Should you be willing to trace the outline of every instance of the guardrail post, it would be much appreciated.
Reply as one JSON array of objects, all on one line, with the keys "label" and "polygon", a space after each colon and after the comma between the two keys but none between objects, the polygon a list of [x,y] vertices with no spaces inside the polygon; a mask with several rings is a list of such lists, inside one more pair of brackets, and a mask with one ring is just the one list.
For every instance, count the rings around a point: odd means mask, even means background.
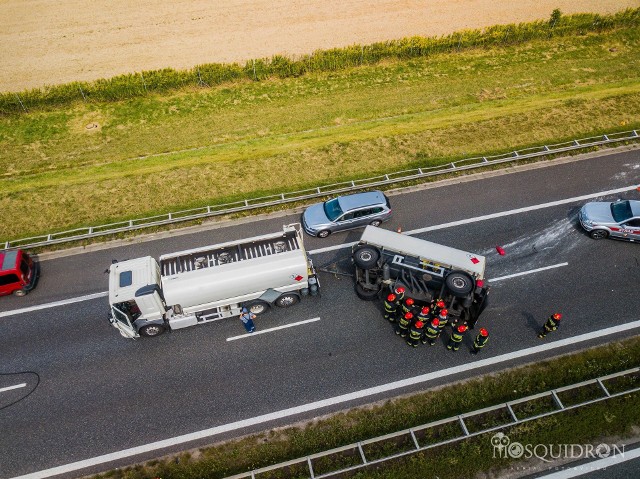
[{"label": "guardrail post", "polygon": [[545,151],[550,151],[549,147],[547,145],[543,145],[545,146],[543,147]]},{"label": "guardrail post", "polygon": [[424,174],[421,168],[418,168],[419,175],[423,175]]},{"label": "guardrail post", "polygon": [[307,458],[308,468],[309,470],[311,479],[314,479],[315,477],[312,464],[311,459],[308,455]]},{"label": "guardrail post", "polygon": [[50,234],[47,235],[47,240],[48,242],[51,241],[52,237],[52,235]]},{"label": "guardrail post", "polygon": [[597,381],[599,385],[606,395],[608,397],[612,396],[611,395],[607,388],[605,386],[602,382],[600,378],[598,378]]},{"label": "guardrail post", "polygon": [[458,416],[459,422],[465,435],[465,436],[469,436],[470,433],[469,432],[464,421],[462,415]]},{"label": "guardrail post", "polygon": [[248,207],[249,206],[248,201],[246,198],[244,201],[245,207]]},{"label": "guardrail post", "polygon": [[634,137],[638,137],[639,136],[637,130],[633,130],[633,135]]},{"label": "guardrail post", "polygon": [[519,421],[517,417],[510,404],[508,403],[506,403],[506,405],[515,423],[518,423]]},{"label": "guardrail post", "polygon": [[483,163],[487,163],[488,161],[486,157],[482,157]]},{"label": "guardrail post", "polygon": [[451,161],[450,166],[451,169],[455,169],[456,167],[454,162],[452,162]]},{"label": "guardrail post", "polygon": [[603,137],[605,141],[609,141],[609,139],[607,135],[603,135]]},{"label": "guardrail post", "polygon": [[580,146],[580,144],[578,140],[574,140],[573,142],[575,146]]},{"label": "guardrail post", "polygon": [[412,429],[410,429],[410,433],[415,446],[418,451],[420,448],[420,446],[414,433]]},{"label": "guardrail post", "polygon": [[285,200],[285,195],[283,192],[281,195],[281,199],[284,200]]},{"label": "guardrail post", "polygon": [[517,151],[513,151],[513,155],[511,156],[516,157],[520,156],[518,152]]},{"label": "guardrail post", "polygon": [[553,390],[551,391],[553,399],[556,404],[561,410],[566,408],[564,406],[557,395],[555,390]]},{"label": "guardrail post", "polygon": [[361,458],[363,462],[363,464],[367,464],[367,461],[363,450],[360,442],[357,443],[357,444],[359,452],[360,452]]}]

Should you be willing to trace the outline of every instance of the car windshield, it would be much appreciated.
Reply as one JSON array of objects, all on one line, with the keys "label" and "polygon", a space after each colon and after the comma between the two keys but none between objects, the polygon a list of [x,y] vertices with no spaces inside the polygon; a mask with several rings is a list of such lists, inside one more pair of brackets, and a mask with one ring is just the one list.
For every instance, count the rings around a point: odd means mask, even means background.
[{"label": "car windshield", "polygon": [[338,198],[335,198],[324,203],[324,209],[325,213],[329,220],[334,221],[343,214],[343,212],[339,205]]},{"label": "car windshield", "polygon": [[619,223],[624,221],[631,217],[632,217],[631,207],[629,201],[620,201],[611,203],[611,212],[613,217],[615,221]]}]

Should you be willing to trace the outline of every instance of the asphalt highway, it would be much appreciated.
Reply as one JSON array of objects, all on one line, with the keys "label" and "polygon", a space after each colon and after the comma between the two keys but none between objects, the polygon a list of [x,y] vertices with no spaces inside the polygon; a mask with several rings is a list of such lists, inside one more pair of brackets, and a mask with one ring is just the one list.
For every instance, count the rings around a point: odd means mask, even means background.
[{"label": "asphalt highway", "polygon": [[[165,253],[282,230],[282,225],[300,220],[297,212],[232,223],[225,226],[44,260],[39,287],[24,298],[0,297],[0,479],[20,477],[80,476],[172,452],[299,421],[355,406],[461,379],[636,334],[637,329],[606,335],[598,332],[639,320],[640,245],[612,240],[594,241],[582,232],[576,218],[579,207],[587,200],[625,198],[640,199],[640,149],[591,156],[577,161],[557,161],[531,168],[513,169],[497,175],[481,175],[391,194],[394,216],[383,228],[421,231],[415,236],[487,256],[487,278],[492,279],[491,302],[480,322],[491,332],[490,343],[478,357],[469,355],[470,334],[459,353],[447,352],[443,344],[410,348],[396,336],[382,318],[380,303],[359,301],[350,276],[321,273],[322,297],[306,298],[293,308],[273,310],[256,319],[256,328],[264,334],[227,340],[245,334],[240,320],[230,319],[176,331],[154,339],[126,340],[107,321],[108,304],[105,296],[19,313],[20,309],[106,292],[110,261]],[[350,231],[322,239],[304,237],[316,267],[350,274],[348,243],[358,240],[361,231]],[[536,333],[548,315],[557,310],[564,315],[561,329],[545,338],[544,344],[592,333],[593,338],[512,359],[504,355],[540,346]],[[426,374],[450,370],[451,374],[375,390],[363,395],[357,392]],[[485,366],[479,361],[500,357],[507,358]],[[505,248],[505,257],[497,254],[496,244]],[[111,454],[98,463],[91,459]],[[598,192],[625,191],[599,196]],[[300,322],[296,326],[266,331]],[[584,195],[592,199],[571,200]],[[140,447],[125,454],[113,454]]]}]

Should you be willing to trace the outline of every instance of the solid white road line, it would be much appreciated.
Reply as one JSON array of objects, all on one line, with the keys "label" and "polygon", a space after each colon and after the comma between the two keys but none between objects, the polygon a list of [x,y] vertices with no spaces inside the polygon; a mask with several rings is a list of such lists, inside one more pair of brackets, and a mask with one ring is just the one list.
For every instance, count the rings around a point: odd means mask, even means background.
[{"label": "solid white road line", "polygon": [[263,334],[274,331],[288,328],[308,323],[318,321],[321,319],[318,317],[314,318],[280,326],[262,330],[254,331],[253,333],[249,333],[237,336],[227,338],[226,341],[231,341],[241,339],[258,335]]},{"label": "solid white road line", "polygon": [[630,451],[624,451],[623,456],[622,454],[609,457],[582,464],[576,466],[564,465],[558,467],[568,467],[568,469],[552,473],[548,475],[538,477],[538,479],[567,479],[580,476],[586,474],[618,464],[627,461],[640,457],[640,448],[637,448]]},{"label": "solid white road line", "polygon": [[0,318],[3,317],[19,314],[55,307],[89,300],[93,299],[107,296],[109,292],[101,292],[97,293],[83,296],[39,305],[10,311],[0,312]]},{"label": "solid white road line", "polygon": [[[584,195],[526,207],[461,220],[408,231],[402,234],[411,235],[482,221],[546,208],[560,205],[628,191],[635,190],[637,185],[636,185]],[[56,302],[39,305],[28,308],[19,309],[5,312],[0,312],[0,318],[32,311],[88,300],[108,295],[108,292],[103,292]],[[309,254],[318,254],[348,248],[357,243],[351,242],[342,244],[308,251]]]},{"label": "solid white road line", "polygon": [[538,346],[509,353],[409,378],[298,406],[254,417],[171,438],[119,451],[72,463],[12,478],[10,479],[41,479],[131,457],[136,455],[174,446],[201,439],[209,439],[219,434],[269,422],[303,413],[317,410],[325,407],[332,406],[431,381],[438,378],[446,377],[468,371],[505,362],[543,352],[634,329],[640,328],[640,319],[632,322],[591,332],[562,340],[543,344]]},{"label": "solid white road line", "polygon": [[0,393],[3,392],[20,388],[25,387],[28,385],[25,383],[21,383],[23,384],[19,384],[3,388],[0,388]]},{"label": "solid white road line", "polygon": [[563,262],[565,263],[561,263],[531,270],[512,274],[490,279],[489,280],[490,283],[495,283],[495,282],[516,277],[521,276],[527,275],[539,272],[564,266],[568,266],[568,262]]},{"label": "solid white road line", "polygon": [[[475,217],[413,230],[402,233],[408,235],[412,235],[463,225],[528,212],[556,206],[614,194],[634,190],[639,186],[635,185],[631,186],[588,194],[536,205]],[[341,249],[350,247],[357,242],[352,243],[337,245],[309,251],[309,254],[317,254]]]}]

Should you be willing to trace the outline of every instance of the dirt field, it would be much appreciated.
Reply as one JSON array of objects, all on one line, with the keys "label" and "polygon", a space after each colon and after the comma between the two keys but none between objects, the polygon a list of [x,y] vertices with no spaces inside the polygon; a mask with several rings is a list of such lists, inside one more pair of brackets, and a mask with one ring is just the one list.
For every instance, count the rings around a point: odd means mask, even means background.
[{"label": "dirt field", "polygon": [[547,18],[555,7],[564,13],[587,12],[611,13],[627,7],[640,7],[640,0],[356,0],[135,0],[93,0],[0,0],[0,91],[15,91],[51,84],[110,77],[118,74],[169,67],[181,69],[204,63],[243,61],[280,53],[290,55],[312,52],[317,49],[367,43],[416,35],[439,35],[466,28],[476,28],[498,23],[508,23]]}]

